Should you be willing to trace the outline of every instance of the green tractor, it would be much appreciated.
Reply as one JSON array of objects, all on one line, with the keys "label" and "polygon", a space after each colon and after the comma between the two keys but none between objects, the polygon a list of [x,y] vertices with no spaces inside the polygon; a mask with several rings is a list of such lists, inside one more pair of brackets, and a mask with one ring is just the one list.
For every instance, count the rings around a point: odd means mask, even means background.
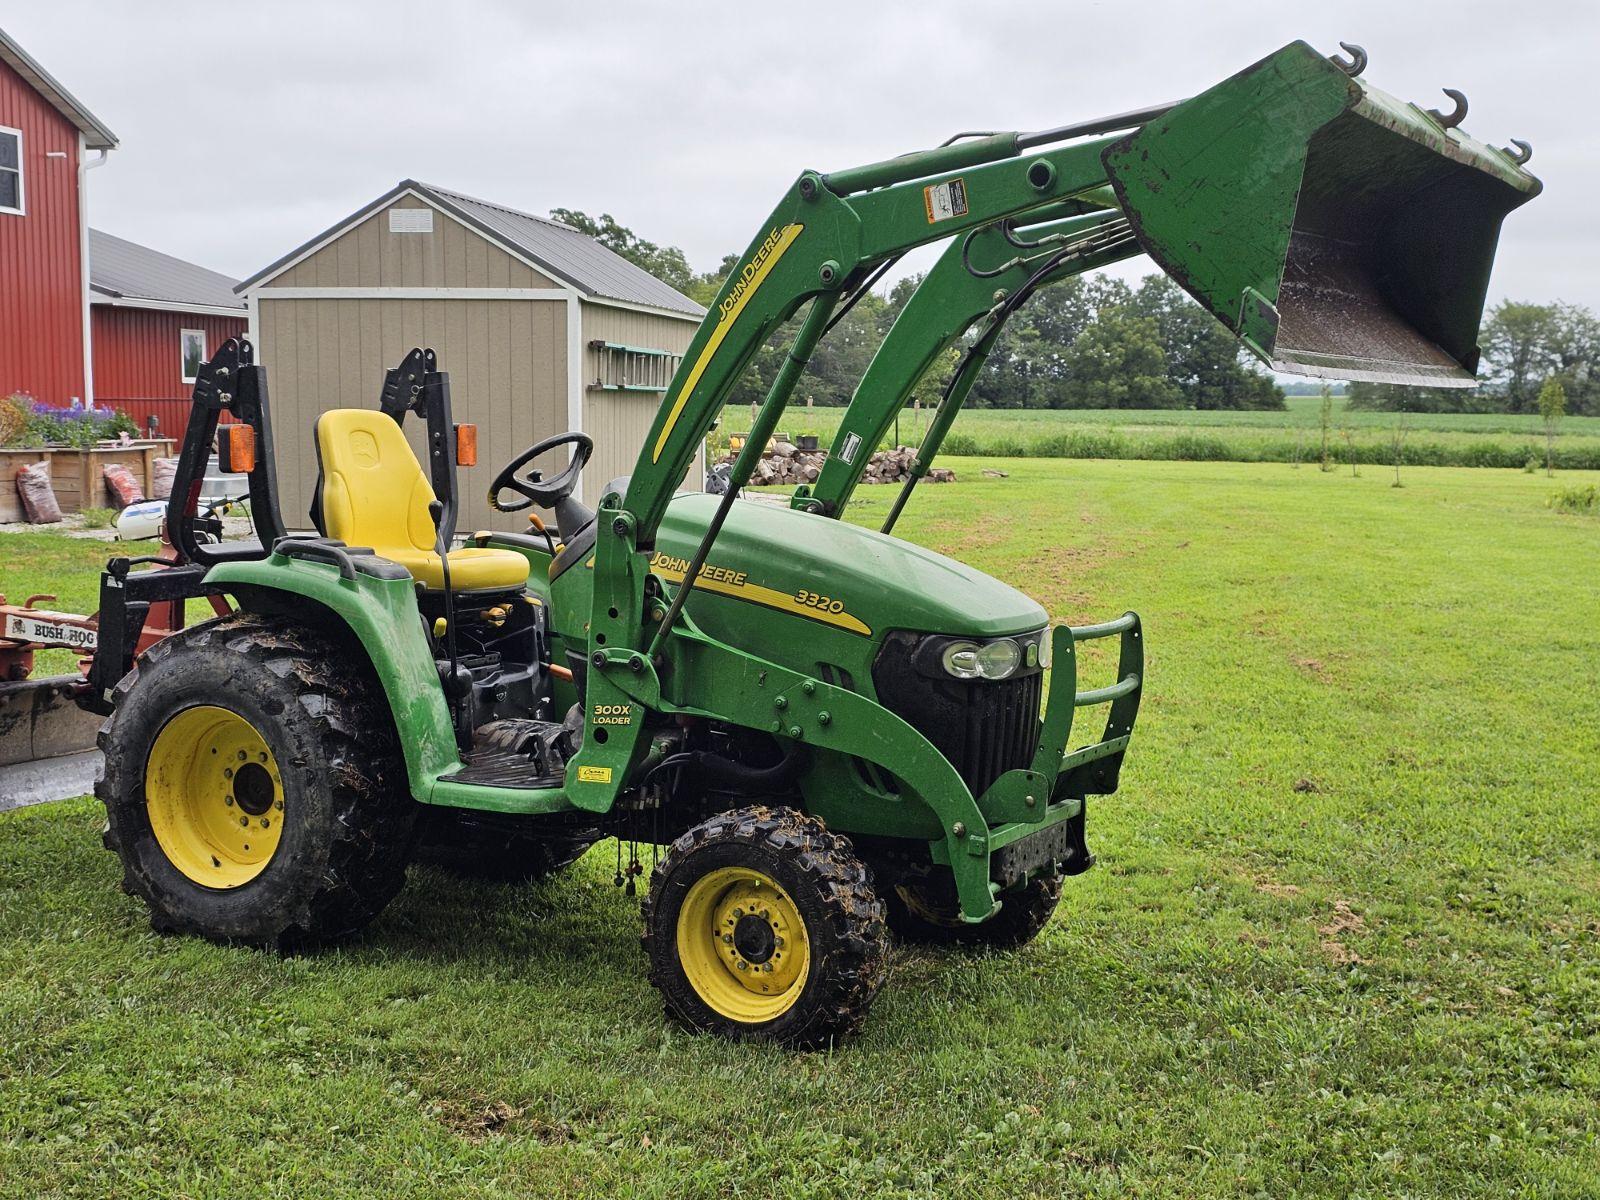
[{"label": "green tractor", "polygon": [[[1014,588],[890,534],[910,484],[881,532],[840,521],[868,458],[916,381],[951,345],[967,345],[919,459],[924,470],[1007,317],[1048,282],[1145,251],[1261,358],[1281,370],[1444,386],[1472,384],[1477,331],[1501,219],[1540,189],[1517,151],[1474,142],[1446,115],[1399,102],[1357,80],[1365,57],[1327,59],[1298,42],[1187,102],[1039,133],[960,135],[941,147],[848,171],[801,174],[740,261],[686,353],[630,477],[609,482],[593,512],[576,495],[593,443],[581,432],[540,441],[503,467],[490,493],[497,511],[538,510],[523,530],[456,536],[456,463],[474,461],[473,430],[452,423],[448,377],[425,349],[387,373],[379,408],[326,411],[314,431],[320,467],[310,535],[288,533],[277,506],[266,378],[246,341],[229,342],[201,371],[167,522],[182,564],[155,571],[115,559],[105,572],[91,702],[104,712],[106,840],[158,929],[273,947],[315,943],[359,930],[389,903],[418,856],[500,879],[532,879],[559,870],[604,836],[635,847],[616,879],[633,886],[639,844],[666,846],[644,898],[644,950],[669,1015],[687,1028],[798,1046],[825,1045],[859,1027],[885,975],[892,929],[903,938],[1014,948],[1040,933],[1068,877],[1087,869],[1086,802],[1116,789],[1144,686],[1143,629],[1132,612],[1092,626],[1051,628],[1046,611]],[[850,405],[821,478],[783,504],[739,498],[810,355],[834,320],[909,248],[951,244],[890,333]],[[734,382],[762,342],[804,307],[797,336],[719,496],[677,492]],[[223,468],[248,472],[256,541],[232,544],[196,536],[195,501],[220,415]],[[133,653],[151,604],[222,596],[233,611]],[[1076,648],[1096,637],[1120,642],[1116,679],[1080,689]],[[1077,710],[1104,704],[1107,716],[1087,740],[1072,738]],[[426,423],[424,467],[403,435],[408,415]],[[534,460],[563,450],[566,460],[547,474]]]}]

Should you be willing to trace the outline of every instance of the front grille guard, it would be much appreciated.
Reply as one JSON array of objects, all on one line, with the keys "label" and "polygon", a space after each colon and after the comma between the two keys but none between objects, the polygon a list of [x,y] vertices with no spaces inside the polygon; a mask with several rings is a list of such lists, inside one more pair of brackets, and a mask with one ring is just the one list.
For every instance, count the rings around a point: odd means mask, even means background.
[{"label": "front grille guard", "polygon": [[[1028,833],[1040,825],[1081,817],[1086,796],[1113,793],[1138,712],[1144,671],[1142,629],[1137,614],[1129,612],[1111,622],[1079,627],[1058,626],[1052,633],[1053,669],[1037,746],[1027,767],[1006,771],[977,798],[977,805],[991,827],[990,844],[994,849]],[[1114,636],[1121,640],[1117,683],[1100,688],[1078,691],[1077,643]],[[1068,750],[1077,708],[1109,703],[1107,722],[1099,740],[1074,750]]]},{"label": "front grille guard", "polygon": [[[1061,755],[1054,767],[1055,782],[1051,795],[1052,801],[1073,797],[1081,799],[1091,794],[1109,794],[1117,789],[1120,769],[1139,709],[1144,675],[1144,657],[1141,622],[1137,614],[1131,611],[1114,620],[1091,626],[1059,628],[1055,631],[1053,676],[1042,736],[1035,758],[1034,770],[1050,769],[1050,755]],[[1121,640],[1117,682],[1104,687],[1082,691],[1077,690],[1077,643],[1120,635]],[[1067,750],[1076,709],[1101,704],[1111,705],[1100,741],[1071,751]]]}]

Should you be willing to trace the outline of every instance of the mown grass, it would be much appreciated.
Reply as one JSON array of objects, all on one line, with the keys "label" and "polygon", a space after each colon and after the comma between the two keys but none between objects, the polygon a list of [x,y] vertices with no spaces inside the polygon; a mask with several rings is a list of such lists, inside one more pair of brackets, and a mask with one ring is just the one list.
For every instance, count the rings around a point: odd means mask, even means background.
[{"label": "mown grass", "polygon": [[[1321,459],[1320,399],[1315,397],[1290,397],[1286,411],[1088,410],[962,410],[945,442],[944,453],[955,456],[1315,463]],[[1405,414],[1401,458],[1408,465],[1520,468],[1530,461],[1544,465],[1546,449],[1543,428],[1536,414]],[[1329,433],[1329,460],[1337,464],[1393,464],[1393,438],[1403,417],[1392,413],[1349,411],[1337,406]],[[1600,417],[1564,418],[1554,444],[1554,466],[1568,469],[1600,470]],[[817,433],[825,449],[835,434],[844,409],[791,407],[782,418],[781,429],[793,435]],[[919,446],[931,414],[907,411],[887,440]],[[728,435],[750,428],[749,407],[729,407],[712,441],[716,452],[726,450]]]},{"label": "mown grass", "polygon": [[[610,844],[562,878],[528,889],[472,888],[423,870],[359,942],[297,959],[154,936],[98,842],[100,816],[91,800],[0,815],[0,1195],[15,1196],[947,1196],[1594,1197],[1600,1186],[1600,834],[1593,789],[1600,762],[1600,523],[1549,509],[1550,480],[1514,472],[1414,470],[1393,490],[1385,473],[1206,464],[958,461],[961,483],[919,492],[901,530],[1020,584],[1065,621],[1140,609],[1148,632],[1148,685],[1121,792],[1090,807],[1097,868],[1068,884],[1062,909],[1036,945],[1006,956],[901,949],[865,1035],[829,1054],[798,1055],[683,1036],[663,1024],[635,939],[637,904],[612,887]],[[862,520],[881,518],[889,490],[864,488]]]}]

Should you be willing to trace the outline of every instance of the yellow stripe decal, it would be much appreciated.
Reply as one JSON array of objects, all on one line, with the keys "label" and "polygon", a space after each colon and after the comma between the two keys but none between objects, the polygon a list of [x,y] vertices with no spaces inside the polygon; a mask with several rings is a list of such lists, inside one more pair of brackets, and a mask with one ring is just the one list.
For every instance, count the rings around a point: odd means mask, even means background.
[{"label": "yellow stripe decal", "polygon": [[688,399],[701,377],[747,303],[782,256],[803,231],[804,225],[790,224],[770,236],[757,251],[744,270],[749,273],[741,279],[724,305],[718,324],[697,358],[683,384],[653,448],[652,462],[658,462]]},{"label": "yellow stripe decal", "polygon": [[[694,587],[751,602],[808,619],[832,625],[863,636],[870,636],[872,630],[854,615],[841,610],[837,611],[806,605],[794,594],[747,582],[735,582],[699,575],[696,579]],[[652,565],[652,572],[668,583],[681,584],[684,577],[683,571],[660,565]]]},{"label": "yellow stripe decal", "polygon": [[[808,619],[832,625],[863,636],[871,636],[871,628],[853,615],[836,606],[840,603],[811,593],[822,605],[804,603],[798,595],[748,582],[742,573],[735,573],[732,578],[719,577],[730,573],[725,569],[707,566],[712,575],[702,574],[696,577],[695,587],[734,598],[751,602]],[[666,556],[658,552],[650,562],[650,571],[667,583],[681,584],[685,574],[684,570],[665,561]],[[595,561],[592,556],[584,566],[592,569]]]}]

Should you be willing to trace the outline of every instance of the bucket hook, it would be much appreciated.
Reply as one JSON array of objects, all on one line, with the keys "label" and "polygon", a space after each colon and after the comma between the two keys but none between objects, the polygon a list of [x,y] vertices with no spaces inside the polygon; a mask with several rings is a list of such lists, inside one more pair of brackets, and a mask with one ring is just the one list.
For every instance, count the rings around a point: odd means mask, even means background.
[{"label": "bucket hook", "polygon": [[1437,108],[1428,110],[1429,114],[1445,129],[1455,128],[1463,121],[1468,111],[1468,102],[1466,96],[1461,91],[1451,88],[1443,88],[1442,91],[1453,101],[1454,109],[1450,114],[1441,113]]},{"label": "bucket hook", "polygon": [[1524,166],[1531,160],[1533,149],[1529,142],[1513,138],[1510,145],[1516,148],[1515,152],[1509,147],[1503,148],[1503,152],[1513,159],[1519,166]]},{"label": "bucket hook", "polygon": [[1330,55],[1330,61],[1342,71],[1352,78],[1360,76],[1368,64],[1369,59],[1366,51],[1360,45],[1341,41],[1339,45],[1352,56],[1348,60],[1339,55]]}]

